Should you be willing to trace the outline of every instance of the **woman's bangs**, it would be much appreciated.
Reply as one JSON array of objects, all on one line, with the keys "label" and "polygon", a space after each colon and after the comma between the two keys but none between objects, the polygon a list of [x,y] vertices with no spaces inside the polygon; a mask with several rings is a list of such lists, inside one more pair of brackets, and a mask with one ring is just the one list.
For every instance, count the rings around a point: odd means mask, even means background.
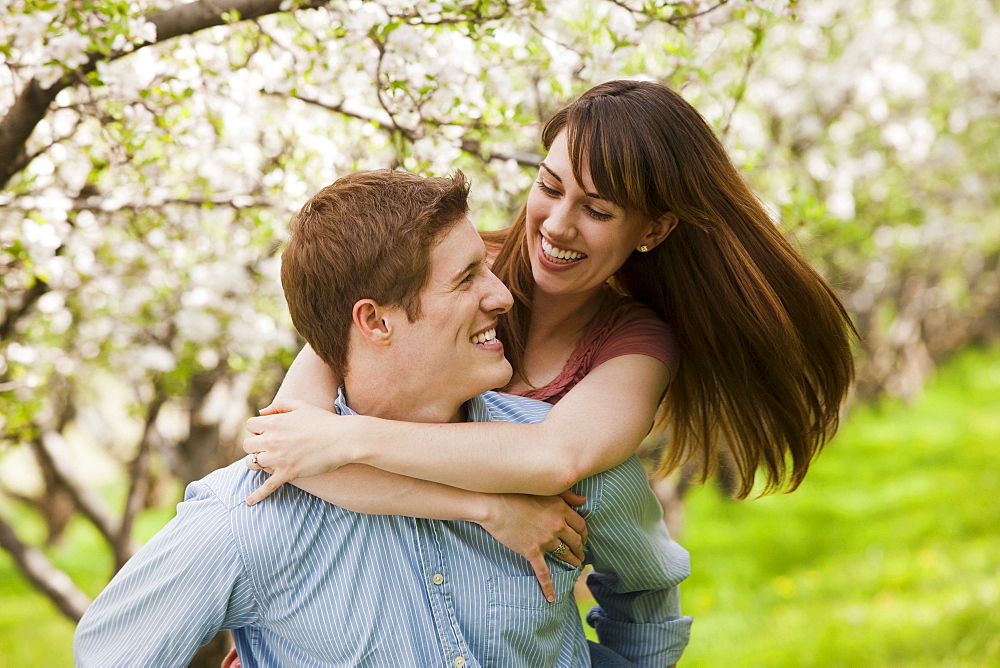
[{"label": "woman's bangs", "polygon": [[[625,209],[647,213],[648,206],[646,190],[641,178],[643,157],[637,149],[635,131],[627,128],[625,123],[606,120],[590,112],[586,118],[576,119],[567,124],[567,141],[574,174],[578,184],[582,187],[582,171],[584,166],[589,166],[591,178],[598,195]],[[590,128],[585,133],[581,128]]]}]

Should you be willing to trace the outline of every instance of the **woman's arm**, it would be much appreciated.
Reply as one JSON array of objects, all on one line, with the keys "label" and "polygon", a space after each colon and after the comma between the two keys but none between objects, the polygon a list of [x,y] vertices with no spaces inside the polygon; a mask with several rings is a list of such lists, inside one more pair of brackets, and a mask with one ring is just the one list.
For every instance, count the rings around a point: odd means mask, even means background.
[{"label": "woman's arm", "polygon": [[556,599],[545,555],[563,543],[570,549],[558,557],[577,568],[581,567],[584,558],[583,545],[587,538],[586,523],[568,504],[581,505],[586,499],[569,492],[561,498],[510,494],[488,494],[472,492],[386,472],[366,465],[351,464],[323,475],[295,480],[293,484],[307,492],[348,510],[369,514],[388,514],[430,519],[467,521],[477,523],[502,544],[526,558],[532,567],[544,594],[549,601]]},{"label": "woman's arm", "polygon": [[649,430],[671,374],[667,366],[647,355],[625,355],[608,360],[593,370],[561,400],[541,424],[489,423],[429,424],[397,422],[361,416],[339,417],[306,404],[294,402],[277,407],[288,412],[251,418],[246,426],[254,434],[243,443],[246,452],[258,452],[264,465],[276,472],[253,496],[263,498],[286,481],[340,467],[347,463],[365,463],[380,469],[474,491],[551,495],[562,492],[579,480],[619,464],[631,455]]},{"label": "woman's arm", "polygon": [[[303,490],[341,507],[357,513],[398,515],[430,519],[470,521],[479,524],[497,540],[529,561],[547,599],[554,600],[555,593],[544,555],[564,542],[570,550],[558,557],[576,567],[582,566],[583,548],[587,535],[585,522],[570,506],[584,504],[585,498],[569,493],[560,498],[507,494],[487,494],[468,491],[392,473],[361,464],[352,464],[322,475],[300,478],[293,483]],[[277,406],[289,402],[301,401],[321,407],[332,407],[340,381],[307,343],[289,369],[271,405],[261,411],[261,415],[274,414]],[[260,499],[250,496],[248,506]]]},{"label": "woman's arm", "polygon": [[292,401],[304,401],[328,410],[332,408],[341,381],[307,343],[301,350],[288,370],[271,404],[260,412],[261,415],[274,414],[276,405]]}]

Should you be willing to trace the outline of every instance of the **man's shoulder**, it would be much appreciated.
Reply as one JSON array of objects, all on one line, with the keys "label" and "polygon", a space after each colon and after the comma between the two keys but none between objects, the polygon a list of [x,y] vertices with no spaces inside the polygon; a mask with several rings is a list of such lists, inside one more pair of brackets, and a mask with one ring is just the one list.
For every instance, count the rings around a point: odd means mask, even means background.
[{"label": "man's shoulder", "polygon": [[290,484],[284,484],[256,506],[247,506],[245,499],[269,477],[266,472],[249,470],[242,459],[228,466],[215,470],[187,487],[183,504],[178,507],[178,515],[184,506],[191,506],[189,512],[204,514],[209,506],[217,509],[209,512],[225,514],[228,525],[241,544],[260,543],[266,546],[280,545],[273,540],[273,535],[289,526],[309,526],[315,529],[335,515],[348,513]]},{"label": "man's shoulder", "polygon": [[186,500],[194,496],[214,496],[225,508],[230,509],[244,503],[248,495],[266,480],[267,474],[261,471],[252,471],[247,468],[245,461],[241,459],[225,467],[213,471],[199,480],[190,483],[185,496]]},{"label": "man's shoulder", "polygon": [[[216,470],[189,485],[185,494],[185,501],[210,498],[224,507],[231,517],[241,516],[252,513],[254,522],[275,519],[272,512],[255,512],[257,507],[250,508],[246,506],[246,498],[266,481],[269,474],[259,470],[255,471],[247,468],[245,461],[241,459],[225,467]],[[285,484],[280,487],[262,503],[275,510],[280,509],[281,518],[287,519],[298,510],[302,510],[311,505],[320,505],[317,498],[290,484]]]},{"label": "man's shoulder", "polygon": [[493,391],[489,391],[480,395],[488,410],[490,421],[529,423],[535,423],[543,421],[553,406],[549,403],[516,395]]}]

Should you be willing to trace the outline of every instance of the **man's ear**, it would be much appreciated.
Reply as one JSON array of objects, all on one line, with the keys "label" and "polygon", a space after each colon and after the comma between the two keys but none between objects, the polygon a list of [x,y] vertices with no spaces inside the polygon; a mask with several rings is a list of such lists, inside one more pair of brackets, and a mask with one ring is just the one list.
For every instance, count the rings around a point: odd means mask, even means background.
[{"label": "man's ear", "polygon": [[650,250],[654,248],[665,240],[669,235],[677,226],[679,222],[678,216],[672,212],[667,212],[662,216],[651,224],[650,229],[640,242],[640,246],[645,246]]},{"label": "man's ear", "polygon": [[352,312],[352,317],[354,326],[366,340],[379,345],[388,345],[392,336],[392,328],[386,316],[385,309],[372,299],[362,299],[355,303]]}]

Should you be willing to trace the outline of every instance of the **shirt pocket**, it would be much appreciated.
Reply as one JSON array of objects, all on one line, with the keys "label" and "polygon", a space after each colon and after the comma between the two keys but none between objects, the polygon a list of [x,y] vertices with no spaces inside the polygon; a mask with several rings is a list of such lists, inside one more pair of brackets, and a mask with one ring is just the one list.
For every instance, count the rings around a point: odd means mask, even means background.
[{"label": "shirt pocket", "polygon": [[507,576],[495,575],[488,578],[487,650],[484,657],[485,665],[507,668],[563,665],[565,657],[577,656],[581,652],[586,653],[586,644],[573,592],[574,585],[580,574],[580,568],[551,573],[557,599],[550,603],[545,599],[535,576]]}]

